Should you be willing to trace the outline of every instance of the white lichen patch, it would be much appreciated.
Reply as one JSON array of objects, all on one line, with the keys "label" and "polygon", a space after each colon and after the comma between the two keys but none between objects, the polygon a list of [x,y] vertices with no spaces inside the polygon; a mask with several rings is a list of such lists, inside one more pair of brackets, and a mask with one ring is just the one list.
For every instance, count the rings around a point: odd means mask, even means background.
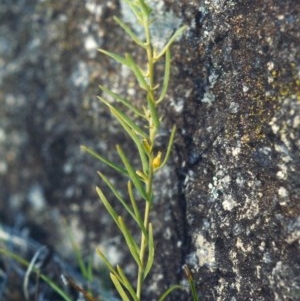
[{"label": "white lichen patch", "polygon": [[215,247],[214,243],[212,243],[206,240],[204,236],[200,233],[196,234],[194,238],[196,250],[196,255],[198,259],[198,263],[199,267],[203,266],[207,266],[212,272],[214,269],[216,264],[215,253]]},{"label": "white lichen patch", "polygon": [[224,197],[224,201],[222,203],[223,209],[226,211],[230,211],[236,207],[237,205],[237,204],[234,200],[230,195],[225,195]]},{"label": "white lichen patch", "polygon": [[299,128],[300,122],[299,112],[300,110],[300,104],[297,95],[293,95],[281,100],[282,106],[282,110],[287,116],[286,123],[282,122],[282,115],[275,115],[272,119],[269,124],[271,127],[274,134],[278,135],[280,139],[283,144],[277,145],[277,147],[285,147],[285,151],[286,155],[288,152],[293,150],[293,141],[295,141],[295,132],[294,130]]},{"label": "white lichen patch", "polygon": [[250,197],[246,195],[243,207],[239,209],[239,213],[240,219],[244,219],[242,218],[248,219],[252,219],[259,214],[260,210],[259,201],[262,196],[261,194],[257,194],[257,196]]},{"label": "white lichen patch", "polygon": [[286,206],[287,204],[288,199],[289,195],[289,194],[286,188],[281,186],[278,190],[279,204],[282,206]]},{"label": "white lichen patch", "polygon": [[177,98],[176,100],[172,99],[171,98],[170,105],[173,107],[175,112],[177,113],[181,113],[184,107],[184,99],[182,98]]},{"label": "white lichen patch", "polygon": [[235,114],[239,111],[240,104],[239,106],[239,104],[235,102],[231,102],[229,106],[229,109],[230,113]]},{"label": "white lichen patch", "polygon": [[[218,281],[218,286],[216,288],[218,295],[218,296],[222,296],[224,291],[226,291],[226,286],[227,288],[228,283],[222,276]],[[216,301],[224,301],[221,298],[223,297],[217,297]]]},{"label": "white lichen patch", "polygon": [[300,216],[294,220],[289,223],[288,227],[288,231],[289,235],[285,239],[287,243],[292,244],[296,242],[298,245],[299,247],[300,245]]},{"label": "white lichen patch", "polygon": [[243,92],[246,93],[249,91],[249,87],[247,85],[243,84],[242,87]]},{"label": "white lichen patch", "polygon": [[210,105],[215,101],[215,97],[214,93],[210,90],[209,90],[205,91],[205,92],[201,101],[204,103],[210,104]]},{"label": "white lichen patch", "polygon": [[273,70],[275,65],[274,66],[274,62],[271,61],[270,60],[267,64],[268,71],[272,71]]},{"label": "white lichen patch", "polygon": [[226,5],[231,7],[235,5],[235,3],[234,1],[216,0],[205,0],[204,3],[208,10],[209,10],[216,14],[216,13],[220,13],[224,11]]},{"label": "white lichen patch", "polygon": [[237,252],[232,250],[229,253],[229,258],[231,259],[232,265],[232,270],[235,274],[235,280],[236,280],[234,285],[237,291],[239,292],[241,287],[242,279],[241,272],[240,274],[239,267],[239,262],[237,258]]},{"label": "white lichen patch", "polygon": [[90,57],[95,57],[97,53],[97,49],[99,46],[99,45],[94,36],[90,35],[86,37],[84,41],[84,46],[86,50],[90,55]]},{"label": "white lichen patch", "polygon": [[[224,172],[222,168],[222,166],[221,165],[219,169],[216,173],[216,174],[212,179],[212,183],[209,183],[208,187],[209,191],[209,195],[211,196],[212,200],[217,200],[219,197],[219,192],[223,191],[222,192],[226,199],[226,193],[224,193],[224,190],[228,189],[229,186],[231,182],[231,177],[228,175],[224,174]],[[227,197],[227,201],[231,198],[229,194]]]},{"label": "white lichen patch", "polygon": [[184,107],[185,99],[187,99],[190,95],[192,91],[191,89],[187,89],[184,94],[185,97],[184,98],[180,97],[174,98],[176,99],[172,98],[170,100],[170,104],[174,109],[176,113],[181,113]]},{"label": "white lichen patch", "polygon": [[262,269],[261,265],[257,265],[256,268],[256,277],[259,279],[261,279],[261,267]]},{"label": "white lichen patch", "polygon": [[281,180],[283,180],[287,178],[287,166],[284,164],[278,164],[278,169],[279,169],[276,174],[277,178]]},{"label": "white lichen patch", "polygon": [[[274,293],[275,296],[274,301],[288,300],[287,295],[290,295],[290,291],[292,287],[293,284],[291,283],[289,287],[287,287],[286,279],[285,279],[288,274],[288,272],[290,268],[281,261],[278,261],[272,271],[268,276],[271,287],[273,287]],[[291,282],[294,282],[297,279],[293,280],[291,278]]]},{"label": "white lichen patch", "polygon": [[244,187],[246,181],[243,177],[242,175],[238,174],[238,177],[236,179],[236,181],[235,181],[238,186],[243,187]]},{"label": "white lichen patch", "polygon": [[245,243],[241,240],[242,239],[238,237],[237,240],[236,244],[237,248],[241,250],[244,253],[248,253],[252,251],[252,248],[249,244],[248,246],[244,244]]}]

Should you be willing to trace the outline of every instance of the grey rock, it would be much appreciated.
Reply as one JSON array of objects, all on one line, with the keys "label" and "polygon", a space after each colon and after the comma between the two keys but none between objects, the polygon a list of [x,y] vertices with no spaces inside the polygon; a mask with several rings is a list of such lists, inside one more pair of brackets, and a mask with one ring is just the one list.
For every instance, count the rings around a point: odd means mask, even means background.
[{"label": "grey rock", "polygon": [[[146,300],[154,300],[172,283],[187,283],[181,266],[187,263],[193,273],[201,300],[300,300],[300,252],[299,248],[300,208],[300,83],[300,31],[300,3],[294,0],[236,1],[165,0],[152,2],[160,8],[159,16],[176,16],[172,25],[183,23],[189,27],[183,38],[174,45],[172,79],[167,101],[163,106],[165,132],[175,123],[178,129],[171,165],[157,177],[157,197],[152,219],[156,229],[158,259],[146,291]],[[137,91],[127,88],[135,82],[126,70],[97,53],[96,48],[100,47],[120,53],[131,51],[134,47],[111,18],[122,13],[117,1],[17,1],[12,4],[6,1],[0,3],[0,142],[1,221],[9,226],[29,229],[34,240],[53,246],[57,252],[69,259],[73,256],[63,223],[66,219],[83,249],[93,250],[97,244],[116,251],[115,262],[128,263],[128,255],[123,249],[119,235],[97,198],[94,187],[101,184],[95,172],[100,169],[116,182],[127,184],[100,163],[80,152],[80,144],[89,146],[113,160],[115,143],[128,144],[116,123],[97,100],[98,84],[105,85],[117,92],[138,96]],[[183,301],[190,300],[186,291],[180,291],[171,296],[170,300]],[[126,269],[130,275],[134,269],[129,263]]]}]

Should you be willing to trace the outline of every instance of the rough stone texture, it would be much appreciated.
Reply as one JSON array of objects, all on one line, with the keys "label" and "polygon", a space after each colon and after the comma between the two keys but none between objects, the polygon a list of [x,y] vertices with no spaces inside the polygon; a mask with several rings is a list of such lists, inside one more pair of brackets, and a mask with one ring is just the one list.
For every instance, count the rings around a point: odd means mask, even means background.
[{"label": "rough stone texture", "polygon": [[185,17],[186,23],[190,24],[189,33],[181,44],[182,48],[178,63],[178,81],[175,85],[174,103],[183,101],[182,111],[174,118],[181,126],[181,142],[177,144],[179,157],[178,167],[180,172],[186,174],[182,189],[187,208],[186,216],[192,238],[194,251],[187,257],[194,268],[202,300],[300,300],[299,207],[300,202],[299,157],[300,120],[299,115],[300,101],[299,68],[300,50],[299,45],[300,3],[296,1],[201,1],[183,1],[177,8]]},{"label": "rough stone texture", "polygon": [[[300,300],[300,154],[300,2],[295,0],[191,1],[166,0],[164,7],[161,1],[153,1],[161,10],[176,13],[189,28],[182,40],[173,47],[173,76],[168,103],[163,107],[166,129],[176,122],[178,129],[172,164],[157,178],[158,195],[153,220],[156,227],[158,261],[149,284],[146,300],[151,300],[172,283],[185,283],[181,265],[187,263],[194,273],[201,300]],[[119,131],[117,125],[96,99],[99,82],[117,91],[134,95],[133,83],[126,70],[97,54],[96,48],[100,47],[122,53],[133,49],[121,30],[114,24],[112,16],[120,14],[118,1],[33,1],[7,1],[0,4],[0,147],[1,221],[9,226],[30,230],[31,237],[40,242],[49,244],[62,256],[69,257],[72,253],[64,228],[63,219],[67,220],[83,249],[90,250],[99,244],[110,252],[116,262],[128,262],[128,257],[110,220],[97,200],[93,186],[100,184],[95,172],[104,167],[79,151],[79,144],[89,145],[113,159],[114,144],[127,141]],[[171,296],[170,300],[189,300],[186,293],[181,292]],[[132,273],[132,265],[127,264],[127,272]]]}]

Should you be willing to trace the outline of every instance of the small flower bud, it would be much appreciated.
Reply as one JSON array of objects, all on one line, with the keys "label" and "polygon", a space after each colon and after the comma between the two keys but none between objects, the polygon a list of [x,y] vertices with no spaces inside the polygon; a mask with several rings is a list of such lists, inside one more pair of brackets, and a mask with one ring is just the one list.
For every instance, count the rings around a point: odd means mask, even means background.
[{"label": "small flower bud", "polygon": [[143,145],[148,154],[151,152],[152,148],[152,147],[149,143],[147,139],[143,139]]},{"label": "small flower bud", "polygon": [[142,171],[138,170],[137,169],[136,173],[138,176],[146,182],[147,181],[147,177]]},{"label": "small flower bud", "polygon": [[161,157],[162,153],[159,151],[155,158],[153,160],[152,165],[154,169],[158,169],[156,168],[160,167],[161,163]]}]

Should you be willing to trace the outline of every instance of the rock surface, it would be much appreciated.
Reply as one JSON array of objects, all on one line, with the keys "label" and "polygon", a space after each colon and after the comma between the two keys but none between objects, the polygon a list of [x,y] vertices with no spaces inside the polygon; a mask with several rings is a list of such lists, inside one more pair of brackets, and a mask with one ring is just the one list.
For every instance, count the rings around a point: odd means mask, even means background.
[{"label": "rock surface", "polygon": [[[242,300],[300,300],[300,78],[300,2],[295,0],[236,1],[214,0],[166,0],[153,2],[159,9],[161,15],[176,20],[172,25],[187,24],[188,29],[184,36],[173,48],[173,70],[168,102],[164,104],[165,130],[175,123],[178,128],[172,163],[157,179],[157,202],[152,219],[156,229],[158,260],[146,292],[148,301],[153,299],[172,283],[186,283],[182,266],[187,263],[194,275],[201,300],[237,301]],[[97,100],[98,84],[103,84],[116,91],[135,95],[134,86],[126,70],[97,53],[99,47],[122,53],[133,50],[133,46],[113,20],[113,15],[121,15],[122,8],[117,1],[26,1],[17,0],[12,4],[4,1],[0,6],[0,181],[1,188],[0,215],[2,223],[18,229],[27,229],[33,239],[53,247],[57,253],[66,258],[74,256],[68,240],[64,222],[66,220],[76,240],[87,253],[99,245],[111,253],[116,263],[128,263],[128,257],[109,217],[98,201],[94,187],[101,184],[95,172],[100,169],[122,183],[121,179],[79,150],[82,143],[114,159],[114,144],[127,142],[116,123]],[[184,301],[189,300],[186,292],[177,292],[169,300]],[[126,264],[126,272],[132,273],[132,264]]]}]

